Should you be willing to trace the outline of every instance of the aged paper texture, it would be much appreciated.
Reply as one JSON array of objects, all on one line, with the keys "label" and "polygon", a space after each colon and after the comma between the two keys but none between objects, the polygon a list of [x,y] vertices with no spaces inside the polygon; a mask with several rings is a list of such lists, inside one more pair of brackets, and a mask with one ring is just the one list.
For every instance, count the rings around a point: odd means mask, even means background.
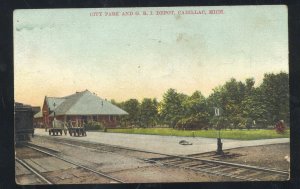
[{"label": "aged paper texture", "polygon": [[131,183],[257,181],[284,181],[289,179],[290,140],[288,45],[288,11],[286,6],[274,6],[162,7],[67,9],[22,9],[14,11],[14,58],[16,173],[16,182],[21,185],[52,184]]}]

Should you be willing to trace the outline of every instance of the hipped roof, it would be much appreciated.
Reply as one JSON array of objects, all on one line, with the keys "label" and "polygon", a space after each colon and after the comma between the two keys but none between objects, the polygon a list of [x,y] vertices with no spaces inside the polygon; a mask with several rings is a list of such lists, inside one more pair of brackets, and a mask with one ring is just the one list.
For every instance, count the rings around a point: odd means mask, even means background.
[{"label": "hipped roof", "polygon": [[[55,115],[127,115],[128,113],[120,108],[101,98],[87,90],[86,90],[82,92],[77,92],[74,94],[68,96],[62,97],[47,97],[45,98],[48,106],[50,109],[50,111],[55,111]],[[53,112],[49,115],[52,116],[54,115]]]}]

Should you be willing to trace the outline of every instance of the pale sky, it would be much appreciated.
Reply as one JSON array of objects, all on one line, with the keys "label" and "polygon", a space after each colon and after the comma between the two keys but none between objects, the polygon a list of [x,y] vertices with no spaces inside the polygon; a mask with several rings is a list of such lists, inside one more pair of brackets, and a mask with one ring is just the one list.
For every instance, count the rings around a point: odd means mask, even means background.
[{"label": "pale sky", "polygon": [[[136,98],[140,100],[145,97],[162,99],[163,94],[170,88],[174,88],[179,92],[191,95],[195,90],[199,90],[207,97],[216,86],[223,84],[232,77],[242,81],[250,77],[254,77],[257,84],[261,83],[264,73],[277,73],[281,71],[288,72],[288,23],[286,6],[271,6],[189,7],[149,8],[72,9],[16,10],[14,14],[14,49],[15,101],[28,104],[42,106],[44,96],[64,96],[87,89],[103,98],[121,101]],[[175,11],[176,15],[128,16],[90,16],[91,12],[134,11]],[[176,14],[178,10],[205,10],[207,14],[210,9],[224,10],[224,14],[212,15],[214,14],[180,15]]]}]

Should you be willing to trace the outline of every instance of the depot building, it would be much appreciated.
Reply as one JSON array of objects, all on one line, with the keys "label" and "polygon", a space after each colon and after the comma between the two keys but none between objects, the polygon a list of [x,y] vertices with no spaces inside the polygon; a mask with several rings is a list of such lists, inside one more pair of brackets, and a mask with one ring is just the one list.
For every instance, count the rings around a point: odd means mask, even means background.
[{"label": "depot building", "polygon": [[52,121],[54,117],[58,120],[66,122],[70,121],[81,121],[85,123],[89,121],[95,121],[100,122],[106,127],[116,127],[119,123],[120,117],[123,116],[128,115],[128,113],[120,108],[112,104],[108,101],[101,98],[87,90],[79,92],[63,97],[49,97],[45,96],[43,105],[42,110],[33,118],[40,123],[41,127],[50,127]]}]

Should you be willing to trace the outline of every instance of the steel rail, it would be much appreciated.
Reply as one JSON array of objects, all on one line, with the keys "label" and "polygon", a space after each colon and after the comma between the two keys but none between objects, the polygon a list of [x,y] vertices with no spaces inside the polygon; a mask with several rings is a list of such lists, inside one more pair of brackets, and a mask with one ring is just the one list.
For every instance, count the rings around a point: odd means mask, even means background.
[{"label": "steel rail", "polygon": [[[206,159],[191,157],[180,155],[174,155],[156,152],[143,150],[139,149],[131,148],[127,147],[123,147],[109,144],[100,143],[81,141],[70,139],[77,142],[80,142],[88,144],[94,144],[113,147],[115,148],[128,150],[140,152],[148,153],[166,156],[170,157],[174,157],[184,159],[189,159],[201,161],[209,163],[212,163],[226,165],[230,165],[236,167],[240,167],[245,168],[254,169],[262,171],[272,172],[282,174],[289,174],[289,172],[281,170],[274,169],[262,167],[253,166],[249,165],[234,163]],[[91,147],[86,147],[84,148],[88,148],[96,150],[100,150],[99,149]],[[68,140],[70,140],[69,139],[65,139]],[[61,140],[60,138],[59,140]],[[55,142],[57,142],[56,140]]]},{"label": "steel rail", "polygon": [[232,174],[223,173],[216,171],[209,171],[210,168],[203,169],[190,167],[182,166],[173,164],[163,163],[161,164],[172,166],[186,169],[190,169],[192,170],[206,173],[211,174],[222,176],[231,177],[229,178],[234,178],[247,181],[261,181],[258,179],[254,179],[241,176],[239,176]]},{"label": "steel rail", "polygon": [[194,160],[199,161],[207,162],[208,163],[212,163],[220,165],[224,165],[228,166],[244,168],[255,170],[269,172],[280,174],[284,174],[288,175],[289,173],[286,171],[279,170],[273,169],[262,167],[253,166],[249,165],[241,164],[226,162],[219,161],[215,160],[211,160],[205,159],[197,158],[182,156],[175,156],[179,158],[180,157],[186,159]]},{"label": "steel rail", "polygon": [[47,179],[43,176],[37,171],[25,162],[22,160],[16,157],[15,156],[15,160],[29,170],[41,179],[48,184],[53,184],[52,182]]},{"label": "steel rail", "polygon": [[105,174],[100,172],[87,167],[79,164],[67,159],[63,158],[51,153],[45,151],[29,145],[23,145],[27,147],[35,150],[48,155],[64,161],[74,165],[90,171],[101,176],[105,177],[120,183],[125,183],[125,182],[121,180]]},{"label": "steel rail", "polygon": [[[240,167],[229,165],[225,165],[219,164],[209,165],[207,164],[205,168],[201,167],[193,167],[181,165],[183,164],[188,163],[188,162],[183,162],[182,164],[179,162],[176,165],[176,162],[168,163],[170,162],[162,162],[159,160],[147,160],[148,162],[153,163],[157,163],[161,165],[171,166],[176,167],[193,170],[195,171],[222,176],[231,177],[229,178],[234,178],[247,181],[261,181],[261,179],[255,178],[255,174],[264,173],[267,171],[261,170],[251,169],[251,167],[244,167],[238,166]],[[239,174],[243,172],[244,171],[253,171],[252,175],[253,174],[254,174],[252,178],[248,176],[242,176]],[[238,169],[236,170],[234,170],[233,173],[224,173],[224,167],[225,169],[225,170],[229,168],[234,169]],[[225,166],[218,170],[215,169],[219,168],[213,165],[221,166]],[[280,176],[283,174],[279,173],[273,173],[273,175],[276,174]],[[237,171],[241,170],[240,171],[242,172],[238,173],[234,173]],[[191,162],[189,162],[189,163],[192,163],[194,160]],[[286,176],[288,175],[283,175]]]},{"label": "steel rail", "polygon": [[[71,141],[78,142],[82,143],[89,144],[101,145],[107,147],[107,146],[116,148],[121,149],[129,150],[134,151],[146,153],[156,154],[159,155],[168,156],[172,156],[174,155],[167,154],[151,151],[147,151],[135,148],[132,148],[120,146],[110,144],[100,143],[88,141],[79,141],[75,139],[67,138],[69,139],[63,138],[55,138],[62,141]],[[53,138],[49,136],[43,136],[41,137],[45,137],[51,140],[51,141],[58,142],[51,139],[53,139]],[[87,147],[85,148],[89,148],[91,147]]]},{"label": "steel rail", "polygon": [[[215,164],[228,166],[242,168],[250,170],[254,170],[264,172],[268,172],[278,174],[280,174],[284,176],[289,176],[289,172],[281,170],[267,168],[248,165],[235,163],[226,162],[214,160],[204,159],[179,155],[174,155],[156,152],[143,150],[134,148],[124,147],[109,144],[99,143],[94,142],[80,141],[73,139],[60,139],[58,140],[67,141],[73,141],[81,143],[101,145],[105,147],[110,147],[120,149],[128,150],[146,153],[161,155],[173,158],[189,159],[191,160],[200,161],[208,163],[212,163]],[[164,159],[162,158],[154,158],[151,160],[149,159],[144,159],[144,160],[153,162],[157,162],[160,160],[152,160],[154,159]],[[90,147],[83,147],[95,150],[101,150],[101,149]],[[51,137],[45,136],[49,139]],[[160,164],[164,164],[161,161]],[[58,141],[53,141],[56,142]],[[109,151],[104,151],[107,152]],[[197,170],[200,171],[202,170]],[[211,173],[214,174],[216,173]]]}]

